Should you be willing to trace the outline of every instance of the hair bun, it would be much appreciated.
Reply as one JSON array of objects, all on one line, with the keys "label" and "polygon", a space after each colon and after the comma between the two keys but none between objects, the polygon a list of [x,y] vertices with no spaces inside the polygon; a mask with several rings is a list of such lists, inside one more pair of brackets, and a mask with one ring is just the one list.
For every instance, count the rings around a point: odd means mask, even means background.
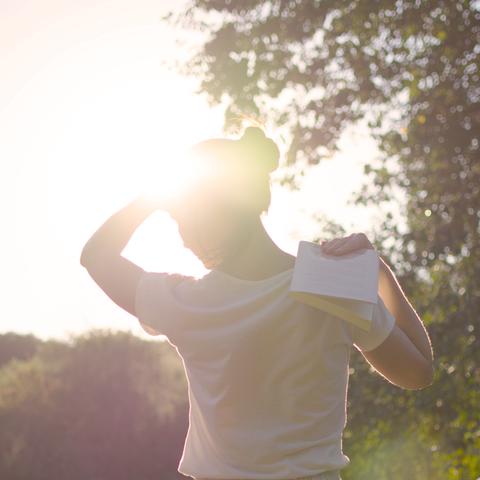
[{"label": "hair bun", "polygon": [[244,131],[244,132],[241,138],[244,140],[248,140],[250,139],[259,141],[264,140],[267,138],[264,131],[261,128],[257,127],[247,127]]},{"label": "hair bun", "polygon": [[245,147],[246,152],[246,156],[254,165],[254,166],[263,170],[267,173],[271,173],[279,167],[280,152],[275,142],[266,136],[264,131],[260,128],[256,127],[247,127],[240,139],[241,144]]}]

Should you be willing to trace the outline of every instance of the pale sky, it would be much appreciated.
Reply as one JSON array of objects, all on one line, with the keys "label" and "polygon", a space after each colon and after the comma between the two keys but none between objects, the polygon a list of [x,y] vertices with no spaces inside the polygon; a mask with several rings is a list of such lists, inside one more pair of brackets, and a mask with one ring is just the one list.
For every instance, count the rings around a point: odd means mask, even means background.
[{"label": "pale sky", "polygon": [[[174,44],[175,32],[159,19],[173,8],[180,8],[184,0],[0,0],[0,216],[2,223],[0,242],[0,332],[33,333],[42,338],[63,338],[95,328],[123,329],[146,337],[134,318],[113,304],[93,282],[78,262],[81,249],[90,236],[106,218],[134,198],[144,187],[146,179],[175,153],[197,142],[220,134],[223,121],[223,106],[210,110],[204,98],[194,94],[196,80],[183,78],[161,65],[163,61],[183,57],[187,53]],[[295,255],[299,239],[310,239],[321,233],[312,218],[313,213],[322,211],[354,231],[369,229],[372,211],[346,204],[352,193],[362,185],[363,164],[375,156],[375,145],[363,129],[355,129],[341,139],[341,152],[308,172],[300,192],[291,193],[275,185],[270,213],[265,221],[268,231],[281,248]],[[193,255],[182,247],[174,224],[166,214],[156,213],[140,228],[125,252],[126,256],[147,270],[177,272],[198,276],[206,272]],[[198,35],[190,40],[199,43],[202,37]]]}]

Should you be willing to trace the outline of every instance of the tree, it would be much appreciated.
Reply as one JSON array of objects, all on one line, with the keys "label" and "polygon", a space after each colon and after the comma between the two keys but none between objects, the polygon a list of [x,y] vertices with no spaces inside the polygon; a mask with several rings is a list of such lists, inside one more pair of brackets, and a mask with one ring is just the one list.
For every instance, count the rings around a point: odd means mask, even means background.
[{"label": "tree", "polygon": [[[378,158],[365,167],[371,181],[356,196],[358,202],[377,203],[400,200],[405,227],[400,227],[390,215],[376,232],[376,245],[392,265],[409,297],[429,326],[436,357],[437,376],[434,385],[425,392],[402,392],[369,374],[368,367],[355,355],[352,366],[357,372],[352,378],[346,448],[351,448],[352,466],[345,478],[369,478],[354,465],[366,467],[388,452],[390,466],[375,478],[477,478],[480,474],[480,418],[478,413],[480,377],[478,362],[480,315],[480,160],[479,156],[480,92],[478,57],[480,53],[480,3],[476,0],[377,0],[369,2],[334,0],[241,0],[194,0],[186,11],[171,20],[184,29],[202,29],[210,37],[179,70],[200,77],[202,91],[212,104],[227,102],[226,121],[242,112],[275,123],[290,140],[284,181],[294,184],[299,173],[304,173],[335,148],[335,143],[347,125],[366,119],[381,151]],[[365,438],[364,444],[349,443],[349,438]]]},{"label": "tree", "polygon": [[36,352],[38,347],[41,343],[41,341],[32,335],[21,335],[11,332],[4,334],[0,334],[0,367],[8,363],[13,359],[25,360],[33,357]]},{"label": "tree", "polygon": [[0,477],[11,480],[39,480],[55,478],[116,480],[137,478],[173,480],[183,478],[177,471],[187,427],[187,413],[186,384],[182,364],[175,351],[167,343],[145,341],[125,333],[109,334],[94,332],[86,336],[77,338],[69,345],[58,342],[45,342],[34,357],[26,361],[14,360],[0,369]]},{"label": "tree", "polygon": [[[227,118],[240,112],[272,120],[277,125],[287,125],[292,134],[288,163],[302,167],[307,163],[317,163],[323,154],[335,148],[335,142],[345,127],[366,115],[377,127],[395,110],[393,130],[402,137],[411,121],[415,120],[433,127],[450,128],[450,135],[461,134],[461,145],[470,146],[475,138],[476,106],[478,99],[478,70],[476,64],[480,18],[478,3],[453,0],[412,1],[394,0],[369,2],[334,0],[299,1],[294,0],[260,1],[194,0],[188,10],[175,19],[177,26],[205,30],[211,37],[183,67],[183,73],[201,76],[201,89],[213,105],[225,100],[228,104]],[[448,98],[445,120],[436,117],[437,113],[429,110],[424,98],[430,94],[436,99]]]}]

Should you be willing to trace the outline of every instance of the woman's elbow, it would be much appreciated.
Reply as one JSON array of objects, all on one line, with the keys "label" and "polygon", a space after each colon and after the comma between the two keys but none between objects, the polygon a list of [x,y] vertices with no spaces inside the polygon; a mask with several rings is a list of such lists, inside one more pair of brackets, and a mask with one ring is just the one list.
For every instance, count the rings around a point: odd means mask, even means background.
[{"label": "woman's elbow", "polygon": [[433,365],[430,365],[427,369],[422,379],[422,385],[420,389],[428,387],[432,384],[435,376],[435,373]]},{"label": "woman's elbow", "polygon": [[420,390],[429,387],[433,382],[435,376],[433,365],[428,365],[430,366],[425,366],[416,370],[414,375],[412,375],[398,386],[410,390]]},{"label": "woman's elbow", "polygon": [[88,241],[83,248],[81,253],[80,256],[80,262],[81,266],[82,266],[88,270],[88,269],[91,264],[93,256],[92,250],[89,246]]}]

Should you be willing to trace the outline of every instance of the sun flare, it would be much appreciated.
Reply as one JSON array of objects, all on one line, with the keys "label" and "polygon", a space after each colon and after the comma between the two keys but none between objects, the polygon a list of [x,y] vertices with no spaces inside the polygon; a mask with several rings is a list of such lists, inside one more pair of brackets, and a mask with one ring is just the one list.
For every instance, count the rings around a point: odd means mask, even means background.
[{"label": "sun flare", "polygon": [[148,180],[148,185],[146,189],[145,194],[149,199],[167,211],[171,208],[178,207],[182,200],[195,190],[196,185],[216,173],[216,165],[207,158],[197,155],[187,150],[182,152],[172,152],[172,158],[167,164],[159,164]]}]

